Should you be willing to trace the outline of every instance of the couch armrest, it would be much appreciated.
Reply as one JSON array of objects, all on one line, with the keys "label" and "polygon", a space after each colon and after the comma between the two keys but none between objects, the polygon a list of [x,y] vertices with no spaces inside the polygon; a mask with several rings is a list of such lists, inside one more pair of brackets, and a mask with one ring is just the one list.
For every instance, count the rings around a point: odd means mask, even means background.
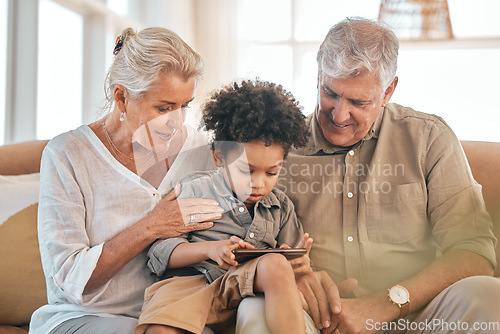
[{"label": "couch armrest", "polygon": [[0,146],[0,175],[18,175],[39,172],[40,168],[40,163],[42,152],[48,141],[49,140],[36,140],[38,141],[33,141],[15,144]]},{"label": "couch armrest", "polygon": [[[492,142],[485,142],[463,141],[461,143],[469,163],[475,180],[482,185],[482,191],[487,210],[491,217],[493,222],[493,230],[497,239],[500,240],[500,151],[500,143]],[[497,268],[495,272],[495,276],[500,277],[500,242],[498,242],[496,248],[497,264]]]}]

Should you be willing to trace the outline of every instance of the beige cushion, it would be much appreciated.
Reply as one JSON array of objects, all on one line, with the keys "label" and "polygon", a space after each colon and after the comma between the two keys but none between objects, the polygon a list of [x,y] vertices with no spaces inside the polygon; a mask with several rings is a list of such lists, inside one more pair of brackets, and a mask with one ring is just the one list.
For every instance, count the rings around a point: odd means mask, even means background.
[{"label": "beige cushion", "polygon": [[21,325],[29,323],[32,313],[41,306],[47,303],[45,280],[42,269],[37,234],[37,214],[38,204],[34,204],[9,217],[0,227],[0,262],[2,266],[2,273],[0,277],[0,295],[2,299],[0,306],[0,325]]},{"label": "beige cushion", "polygon": [[12,176],[8,176],[0,175],[0,225],[8,219],[9,217],[27,207],[38,202],[40,183],[40,173],[34,173],[32,174],[28,174]]},{"label": "beige cushion", "polygon": [[471,168],[475,180],[482,185],[482,191],[486,206],[493,222],[493,230],[495,235],[498,240],[496,248],[497,267],[494,274],[496,277],[500,277],[500,172],[500,143],[490,142],[483,142],[463,141],[462,144]]},{"label": "beige cushion", "polygon": [[0,146],[0,175],[18,175],[39,172],[42,151],[48,141],[39,140],[30,142]]}]

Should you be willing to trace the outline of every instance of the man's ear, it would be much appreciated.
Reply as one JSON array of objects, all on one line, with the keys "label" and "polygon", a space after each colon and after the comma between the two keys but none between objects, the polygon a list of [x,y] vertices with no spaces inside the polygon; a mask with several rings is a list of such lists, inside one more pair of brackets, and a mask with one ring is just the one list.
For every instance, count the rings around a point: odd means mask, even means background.
[{"label": "man's ear", "polygon": [[212,154],[214,161],[215,165],[218,167],[223,167],[223,156],[221,151],[219,150],[212,149]]},{"label": "man's ear", "polygon": [[398,82],[398,78],[397,75],[385,91],[384,94],[383,100],[382,107],[385,107],[389,101],[393,94],[396,88]]},{"label": "man's ear", "polygon": [[116,105],[121,112],[125,112],[126,110],[126,105],[125,88],[121,85],[116,85],[113,90],[113,95],[115,102]]}]

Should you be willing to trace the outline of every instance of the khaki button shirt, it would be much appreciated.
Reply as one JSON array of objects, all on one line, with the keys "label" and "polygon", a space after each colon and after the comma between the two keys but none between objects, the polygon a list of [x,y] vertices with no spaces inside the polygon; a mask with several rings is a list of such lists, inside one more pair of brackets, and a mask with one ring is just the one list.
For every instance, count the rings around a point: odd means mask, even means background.
[{"label": "khaki button shirt", "polygon": [[445,122],[439,117],[422,113],[394,104],[389,104],[380,113],[372,128],[362,141],[350,148],[335,148],[327,143],[318,128],[315,114],[308,117],[312,137],[307,148],[291,152],[282,170],[278,185],[294,202],[299,219],[303,223],[304,231],[310,233],[314,241],[310,257],[316,269],[325,271],[337,282],[349,278],[356,278],[360,283],[354,294],[360,296],[379,291],[416,274],[442,253],[458,249],[471,251],[481,255],[496,266],[494,248],[496,241],[492,231],[492,223],[485,209],[480,186],[474,181],[464,153],[457,138]]}]

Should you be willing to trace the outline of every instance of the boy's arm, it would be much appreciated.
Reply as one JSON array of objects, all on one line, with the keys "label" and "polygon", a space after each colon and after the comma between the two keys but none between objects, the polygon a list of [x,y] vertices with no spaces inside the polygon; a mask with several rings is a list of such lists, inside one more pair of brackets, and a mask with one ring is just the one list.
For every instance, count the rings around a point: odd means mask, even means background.
[{"label": "boy's arm", "polygon": [[212,245],[213,241],[206,241],[202,242],[197,242],[191,243],[187,242],[178,244],[174,249],[170,255],[167,267],[169,269],[179,268],[189,266],[196,263],[207,260],[210,258],[208,254],[209,249]]},{"label": "boy's arm", "polygon": [[167,268],[171,269],[185,267],[206,260],[210,259],[218,263],[222,268],[227,269],[231,266],[235,266],[239,264],[234,259],[234,255],[231,251],[237,248],[253,248],[253,246],[233,235],[230,239],[225,240],[188,243],[180,243],[172,252],[169,259]]}]

